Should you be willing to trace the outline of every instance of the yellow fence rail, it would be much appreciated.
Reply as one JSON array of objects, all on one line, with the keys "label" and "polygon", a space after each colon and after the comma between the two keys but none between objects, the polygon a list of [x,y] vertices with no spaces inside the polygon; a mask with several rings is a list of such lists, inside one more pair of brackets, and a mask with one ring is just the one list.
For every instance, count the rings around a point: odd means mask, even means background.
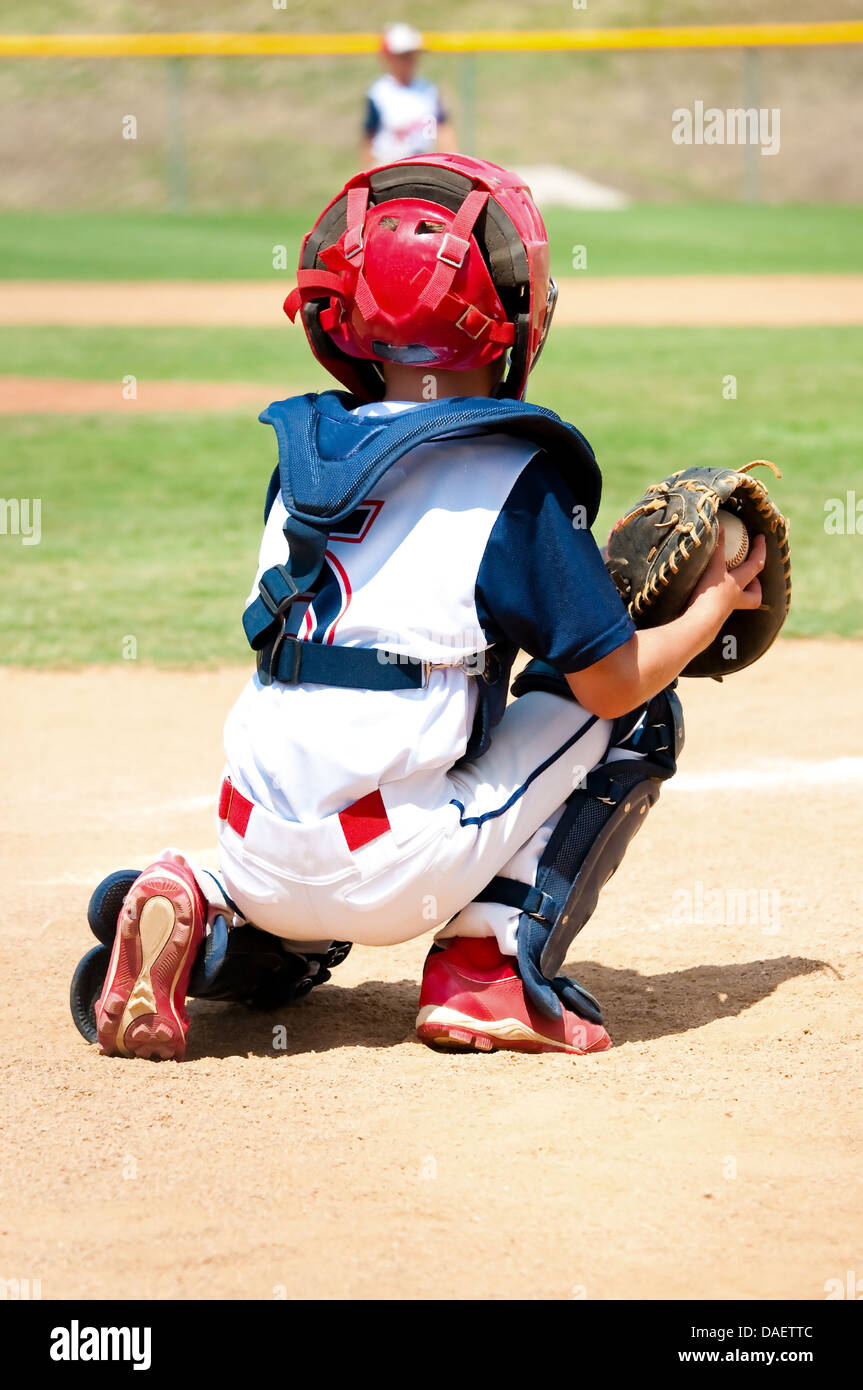
[{"label": "yellow fence rail", "polygon": [[[454,56],[459,74],[459,133],[461,149],[475,152],[478,59],[481,54],[737,49],[741,53],[744,107],[760,109],[760,54],[763,49],[863,44],[863,19],[850,21],[587,29],[577,28],[537,30],[425,31],[425,50]],[[75,59],[146,58],[163,60],[167,125],[165,172],[171,207],[181,212],[187,205],[187,168],[184,107],[187,61],[200,57],[295,58],[376,55],[380,50],[379,32],[327,33],[227,32],[109,34],[0,34],[0,59],[33,58]],[[744,145],[742,197],[753,202],[759,198],[760,164],[755,145]]]},{"label": "yellow fence rail", "polygon": [[[750,48],[863,43],[863,21],[593,29],[433,32],[423,34],[426,50],[444,53],[627,50],[686,48]],[[379,33],[175,33],[139,34],[72,34],[28,35],[0,34],[0,57],[164,57],[227,56],[344,56],[376,53],[381,45]]]}]

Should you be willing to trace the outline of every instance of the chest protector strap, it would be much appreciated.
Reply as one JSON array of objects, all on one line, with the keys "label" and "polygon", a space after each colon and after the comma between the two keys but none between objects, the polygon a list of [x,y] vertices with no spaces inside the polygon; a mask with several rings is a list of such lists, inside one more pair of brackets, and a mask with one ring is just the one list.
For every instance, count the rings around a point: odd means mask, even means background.
[{"label": "chest protector strap", "polygon": [[288,516],[283,528],[290,552],[287,564],[270,567],[259,579],[259,593],[243,614],[243,627],[256,657],[261,682],[313,683],[360,689],[391,690],[418,688],[427,684],[431,664],[383,650],[331,646],[299,639],[289,632],[293,603],[308,598],[322,571],[329,533],[347,518],[391,466],[413,449],[456,432],[486,433],[500,431],[535,442],[561,470],[584,509],[588,526],[595,520],[600,494],[600,476],[591,448],[579,431],[545,408],[510,399],[454,397],[380,419],[356,418],[351,412],[352,398],[338,391],[296,397],[270,405],[258,418],[276,429],[279,462],[268,492],[267,512],[280,491]]}]

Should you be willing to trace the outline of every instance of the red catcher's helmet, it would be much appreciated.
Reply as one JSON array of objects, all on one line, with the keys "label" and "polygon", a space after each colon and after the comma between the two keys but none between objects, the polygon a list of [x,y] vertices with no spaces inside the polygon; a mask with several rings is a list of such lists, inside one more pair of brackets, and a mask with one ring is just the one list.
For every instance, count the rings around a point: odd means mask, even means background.
[{"label": "red catcher's helmet", "polygon": [[384,383],[377,363],[386,360],[449,370],[466,370],[490,363],[510,349],[509,371],[496,394],[521,398],[548,331],[556,297],[544,224],[527,185],[517,176],[489,162],[459,155],[435,154],[411,157],[355,176],[325,210],[303,242],[296,288],[285,300],[285,311],[293,320],[301,307],[303,326],[315,357],[351,392],[365,401],[381,398]]}]

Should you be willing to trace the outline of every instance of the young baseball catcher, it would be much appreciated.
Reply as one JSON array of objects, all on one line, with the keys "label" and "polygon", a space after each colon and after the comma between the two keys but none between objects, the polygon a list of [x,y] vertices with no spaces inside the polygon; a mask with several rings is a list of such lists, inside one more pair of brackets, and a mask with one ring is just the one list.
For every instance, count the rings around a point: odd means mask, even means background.
[{"label": "young baseball catcher", "polygon": [[[788,610],[789,572],[786,527],[762,486],[743,470],[688,469],[652,489],[612,533],[607,565],[592,535],[601,481],[592,450],[577,428],[522,397],[549,328],[556,295],[543,222],[522,180],[491,164],[460,156],[427,154],[356,176],[325,210],[305,240],[287,315],[300,318],[313,354],[345,389],[276,401],[259,417],[275,430],[279,462],[268,487],[258,568],[242,621],[258,667],[226,720],[217,878],[169,850],[147,869],[110,874],[92,896],[88,920],[100,943],[82,960],[72,985],[72,1010],[79,1028],[108,1054],[180,1059],[186,1054],[187,995],[277,1007],[325,981],[353,943],[384,946],[433,933],[421,984],[417,1033],[441,1047],[591,1053],[611,1046],[596,999],[561,971],[567,952],[677,761],[684,733],[675,680],[682,673],[718,676],[752,662],[774,638]],[[745,559],[728,569],[720,527],[722,507],[747,538]],[[519,650],[531,658],[511,687],[510,674]]]}]

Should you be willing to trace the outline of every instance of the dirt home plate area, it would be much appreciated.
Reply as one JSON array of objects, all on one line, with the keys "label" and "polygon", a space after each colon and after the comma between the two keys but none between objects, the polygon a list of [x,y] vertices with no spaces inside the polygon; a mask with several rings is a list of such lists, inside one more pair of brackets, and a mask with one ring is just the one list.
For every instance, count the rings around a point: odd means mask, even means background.
[{"label": "dirt home plate area", "polygon": [[413,1026],[426,939],[385,951],[356,948],[328,985],[276,1015],[193,1001],[188,1061],[178,1065],[103,1058],[76,1033],[65,1002],[72,968],[91,942],[84,913],[91,888],[108,869],[140,866],[167,843],[207,857],[214,846],[223,717],[248,673],[240,668],[192,675],[129,665],[63,673],[2,669],[4,795],[2,964],[3,1262],[5,1276],[40,1281],[44,1298],[824,1298],[828,1281],[863,1275],[860,1146],[860,796],[863,738],[859,715],[863,644],[781,640],[761,663],[723,683],[683,682],[688,738],[678,777],[669,785],[569,957],[569,968],[603,1001],[614,1050],[594,1057],[436,1054],[415,1040]]}]

